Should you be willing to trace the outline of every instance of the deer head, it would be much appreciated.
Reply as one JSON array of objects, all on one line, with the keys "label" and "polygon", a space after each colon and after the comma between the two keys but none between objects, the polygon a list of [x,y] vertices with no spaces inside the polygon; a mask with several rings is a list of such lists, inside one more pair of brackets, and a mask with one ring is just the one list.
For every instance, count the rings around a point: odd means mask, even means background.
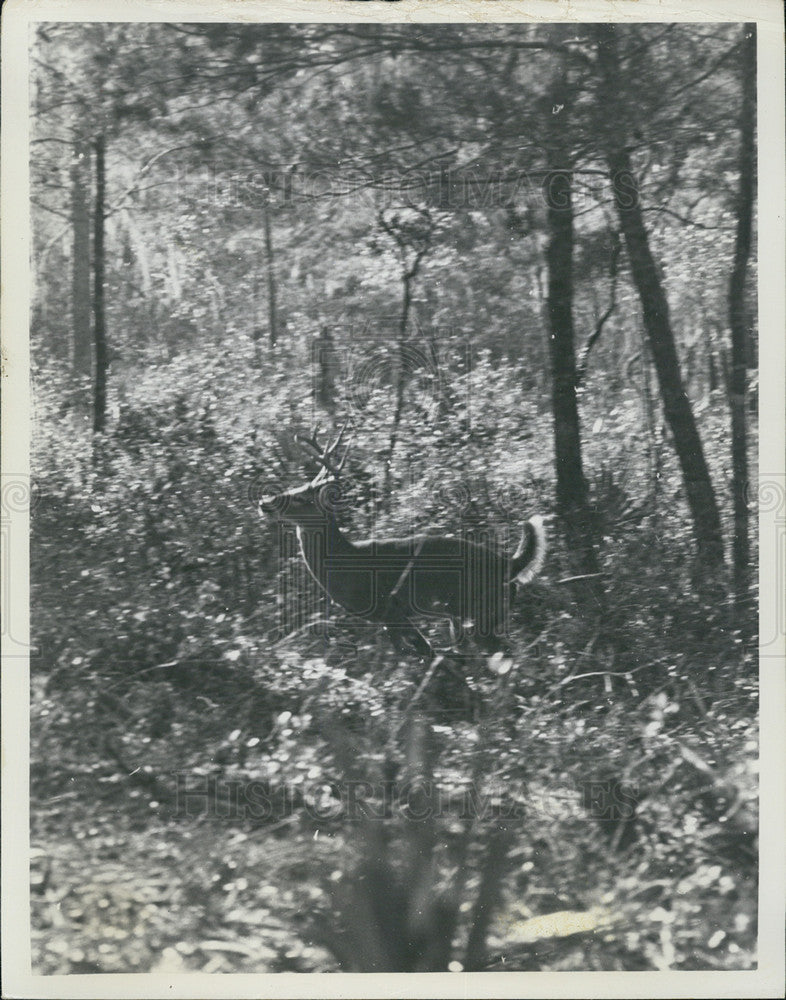
[{"label": "deer head", "polygon": [[350,422],[346,421],[333,442],[323,447],[318,442],[319,427],[315,428],[309,437],[296,434],[295,439],[315,458],[321,467],[315,477],[305,485],[277,494],[262,497],[259,501],[259,511],[280,520],[288,521],[300,526],[312,525],[332,518],[338,496],[338,482],[350,449],[348,443],[340,461],[336,461],[334,456],[340,445]]}]

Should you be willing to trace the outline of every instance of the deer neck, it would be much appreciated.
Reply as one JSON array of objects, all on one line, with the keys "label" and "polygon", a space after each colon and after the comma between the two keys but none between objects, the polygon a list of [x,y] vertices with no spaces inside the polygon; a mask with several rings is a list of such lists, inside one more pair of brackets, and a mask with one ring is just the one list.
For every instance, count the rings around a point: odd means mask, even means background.
[{"label": "deer neck", "polygon": [[355,551],[355,546],[342,532],[333,516],[329,515],[324,518],[316,521],[298,524],[296,530],[299,545],[305,562],[311,574],[323,588],[326,588],[327,567],[325,562],[332,557],[348,554]]}]

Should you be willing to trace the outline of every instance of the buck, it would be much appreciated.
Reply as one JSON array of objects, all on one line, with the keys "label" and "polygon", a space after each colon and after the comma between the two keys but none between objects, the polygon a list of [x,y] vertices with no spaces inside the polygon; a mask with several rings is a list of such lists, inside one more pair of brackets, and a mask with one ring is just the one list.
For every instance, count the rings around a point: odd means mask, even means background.
[{"label": "buck", "polygon": [[303,559],[311,575],[333,601],[355,616],[385,628],[399,651],[408,645],[420,656],[433,658],[433,650],[416,625],[420,619],[446,619],[462,628],[471,623],[473,637],[486,649],[498,649],[505,629],[508,608],[518,585],[528,584],[542,567],[546,546],[543,518],[535,516],[525,523],[519,545],[512,556],[505,554],[496,544],[430,534],[382,540],[351,541],[340,528],[335,515],[341,501],[340,477],[350,449],[348,444],[339,463],[334,458],[347,427],[346,423],[332,444],[320,448],[315,430],[309,438],[295,437],[317,460],[320,470],[306,485],[259,499],[260,513],[294,525]]}]

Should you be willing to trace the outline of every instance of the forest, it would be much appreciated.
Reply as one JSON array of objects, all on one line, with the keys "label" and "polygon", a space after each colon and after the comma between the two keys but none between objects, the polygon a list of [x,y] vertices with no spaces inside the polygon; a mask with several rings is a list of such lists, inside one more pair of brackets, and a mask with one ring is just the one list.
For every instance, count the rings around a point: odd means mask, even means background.
[{"label": "forest", "polygon": [[[36,972],[381,972],[746,970],[756,968],[758,715],[756,478],[757,474],[756,31],[753,24],[42,23],[30,32],[30,150],[33,291],[30,309],[33,416],[31,528],[31,880],[33,967]],[[328,518],[358,563],[343,572],[357,590],[401,538],[411,554],[388,569],[386,613],[395,598],[406,628],[347,600],[336,579],[322,588],[306,566],[308,522],[330,493]],[[432,552],[482,553],[506,579],[460,577],[468,597],[454,613],[426,616],[401,586]],[[547,546],[485,637],[482,620],[542,530]],[[318,492],[298,525],[274,515]],[[430,563],[435,590],[448,593],[449,562]]]}]

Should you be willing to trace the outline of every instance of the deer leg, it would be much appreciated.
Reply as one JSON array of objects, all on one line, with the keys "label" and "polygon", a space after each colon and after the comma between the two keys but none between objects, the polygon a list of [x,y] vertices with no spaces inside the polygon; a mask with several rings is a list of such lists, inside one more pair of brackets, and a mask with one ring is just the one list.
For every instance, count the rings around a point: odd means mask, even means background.
[{"label": "deer leg", "polygon": [[420,657],[425,657],[429,662],[434,659],[435,654],[431,645],[416,626],[411,624],[401,625],[386,624],[385,627],[396,650],[401,653],[408,654],[414,652]]},{"label": "deer leg", "polygon": [[467,680],[462,665],[455,662],[451,654],[439,658],[439,668],[432,686],[434,700],[437,706],[434,711],[446,721],[457,718],[467,719],[476,722],[483,717],[484,707],[482,695]]},{"label": "deer leg", "polygon": [[384,609],[380,617],[391,638],[393,644],[397,651],[405,654],[414,652],[419,658],[426,658],[427,662],[434,660],[435,654],[430,644],[411,619],[406,605],[399,595],[394,592],[388,596]]}]

